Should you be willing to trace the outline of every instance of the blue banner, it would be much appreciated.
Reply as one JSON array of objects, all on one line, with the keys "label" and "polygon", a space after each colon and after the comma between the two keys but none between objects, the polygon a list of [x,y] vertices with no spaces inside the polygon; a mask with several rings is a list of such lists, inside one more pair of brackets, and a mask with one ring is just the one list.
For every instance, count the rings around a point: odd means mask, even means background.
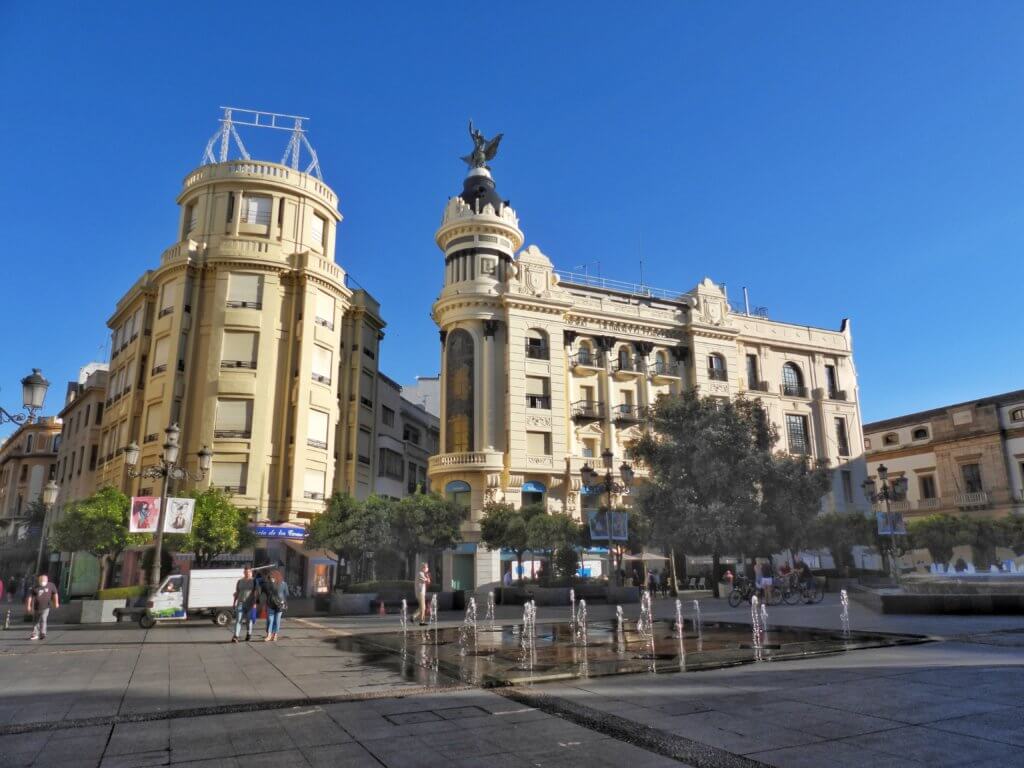
[{"label": "blue banner", "polygon": [[276,539],[281,538],[302,540],[305,539],[307,534],[304,528],[295,526],[279,525],[257,525],[252,527],[253,533],[260,538]]}]

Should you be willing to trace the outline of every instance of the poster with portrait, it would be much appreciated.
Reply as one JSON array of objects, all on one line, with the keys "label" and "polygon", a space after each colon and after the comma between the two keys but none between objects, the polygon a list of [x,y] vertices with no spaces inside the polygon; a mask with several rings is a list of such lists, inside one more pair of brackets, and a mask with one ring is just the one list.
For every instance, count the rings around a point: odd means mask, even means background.
[{"label": "poster with portrait", "polygon": [[160,498],[152,496],[138,496],[131,499],[130,525],[129,530],[133,533],[155,533],[158,525]]},{"label": "poster with portrait", "polygon": [[181,534],[186,534],[191,532],[195,508],[195,499],[170,497],[167,501],[168,505],[163,528],[164,533]]},{"label": "poster with portrait", "polygon": [[609,532],[608,529],[608,515],[606,510],[592,510],[587,513],[591,539],[596,540],[607,540]]},{"label": "poster with portrait", "polygon": [[611,536],[613,540],[624,541],[628,541],[628,527],[629,513],[625,512],[611,512]]}]

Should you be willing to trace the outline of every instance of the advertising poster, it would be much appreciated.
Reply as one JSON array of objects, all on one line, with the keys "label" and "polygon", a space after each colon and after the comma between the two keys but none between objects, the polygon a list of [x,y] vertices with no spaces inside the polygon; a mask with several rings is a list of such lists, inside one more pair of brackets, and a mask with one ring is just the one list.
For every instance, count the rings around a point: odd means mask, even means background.
[{"label": "advertising poster", "polygon": [[879,535],[907,535],[906,527],[902,512],[893,512],[888,514],[884,512],[877,512],[876,515],[877,526]]},{"label": "advertising poster", "polygon": [[[609,537],[609,513],[604,510],[595,510],[587,512],[591,539],[595,541],[607,541]],[[611,512],[611,539],[615,541],[628,541],[628,512]]]},{"label": "advertising poster", "polygon": [[160,498],[152,496],[138,496],[131,499],[130,525],[129,530],[133,533],[155,533],[157,529],[159,514]]},{"label": "advertising poster", "polygon": [[170,497],[168,501],[168,507],[164,523],[164,533],[186,534],[191,532],[195,508],[195,499],[189,498],[180,498]]}]

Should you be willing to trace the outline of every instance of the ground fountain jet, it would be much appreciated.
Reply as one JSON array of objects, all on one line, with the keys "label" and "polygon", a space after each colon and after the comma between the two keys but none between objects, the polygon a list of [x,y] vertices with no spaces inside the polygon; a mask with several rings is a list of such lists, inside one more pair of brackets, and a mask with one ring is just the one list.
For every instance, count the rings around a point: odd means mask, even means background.
[{"label": "ground fountain jet", "polygon": [[849,642],[851,637],[850,628],[849,605],[848,591],[844,589],[840,591],[840,599],[842,608],[841,613],[841,618],[842,630],[844,641]]},{"label": "ground fountain jet", "polygon": [[468,602],[462,627],[460,628],[459,637],[460,655],[465,656],[471,642],[475,653],[478,647],[477,620],[477,609],[475,597],[471,597]]},{"label": "ground fountain jet", "polygon": [[488,624],[489,629],[494,630],[495,626],[495,605],[493,593],[489,592],[487,598],[487,603],[485,616],[485,620]]},{"label": "ground fountain jet", "polygon": [[585,599],[581,599],[573,621],[574,637],[577,646],[587,647],[587,608]]},{"label": "ground fountain jet", "polygon": [[576,605],[575,592],[573,588],[570,588],[569,592],[570,606],[570,625],[575,628],[576,616]]},{"label": "ground fountain jet", "polygon": [[763,630],[761,614],[761,607],[759,599],[755,594],[751,599],[752,640],[755,660],[759,662],[763,660]]},{"label": "ground fountain jet", "polygon": [[[430,613],[429,622],[433,629],[434,646],[437,647],[438,639],[437,597],[435,592],[431,597],[430,606]],[[430,628],[428,625],[428,632]]]},{"label": "ground fountain jet", "polygon": [[697,650],[702,652],[703,638],[703,623],[699,600],[693,600],[694,617],[693,622],[694,623],[697,636]]},{"label": "ground fountain jet", "polygon": [[407,601],[404,597],[401,602],[400,624],[404,638],[407,634],[408,626],[408,610]]},{"label": "ground fountain jet", "polygon": [[685,670],[685,627],[682,612],[682,601],[677,598],[675,602],[676,616],[676,633],[678,641],[678,648],[680,671]]}]

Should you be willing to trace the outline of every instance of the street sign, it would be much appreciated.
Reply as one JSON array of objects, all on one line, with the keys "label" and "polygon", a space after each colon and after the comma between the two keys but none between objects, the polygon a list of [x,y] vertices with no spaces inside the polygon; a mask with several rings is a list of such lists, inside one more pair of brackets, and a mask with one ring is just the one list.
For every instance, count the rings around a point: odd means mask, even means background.
[{"label": "street sign", "polygon": [[276,539],[280,538],[301,540],[306,538],[307,533],[305,528],[298,526],[276,525],[256,525],[252,527],[253,533],[260,538]]}]

